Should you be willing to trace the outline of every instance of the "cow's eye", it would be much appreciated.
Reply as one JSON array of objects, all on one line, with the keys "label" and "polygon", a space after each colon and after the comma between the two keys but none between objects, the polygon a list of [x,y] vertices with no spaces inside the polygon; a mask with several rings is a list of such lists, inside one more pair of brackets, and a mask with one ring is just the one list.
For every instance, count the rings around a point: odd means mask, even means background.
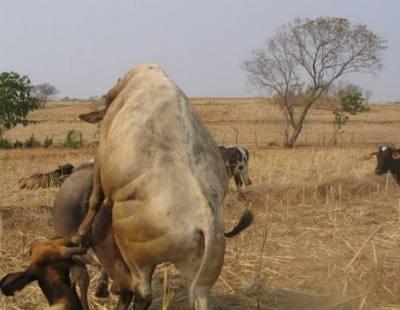
[{"label": "cow's eye", "polygon": [[244,167],[242,166],[237,167],[240,168],[238,169],[242,171]]}]

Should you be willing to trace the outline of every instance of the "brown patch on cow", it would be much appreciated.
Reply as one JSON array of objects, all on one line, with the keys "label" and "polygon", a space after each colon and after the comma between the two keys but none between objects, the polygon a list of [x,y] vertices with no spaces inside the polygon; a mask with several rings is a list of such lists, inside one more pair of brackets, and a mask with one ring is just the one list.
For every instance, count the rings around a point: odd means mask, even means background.
[{"label": "brown patch on cow", "polygon": [[64,239],[60,238],[56,239],[38,242],[32,245],[31,250],[31,262],[33,266],[40,265],[49,261],[60,260],[66,255],[65,246],[68,242]]},{"label": "brown patch on cow", "polygon": [[60,272],[56,269],[51,267],[47,267],[46,270],[46,281],[50,283],[62,283],[62,279],[60,275]]}]

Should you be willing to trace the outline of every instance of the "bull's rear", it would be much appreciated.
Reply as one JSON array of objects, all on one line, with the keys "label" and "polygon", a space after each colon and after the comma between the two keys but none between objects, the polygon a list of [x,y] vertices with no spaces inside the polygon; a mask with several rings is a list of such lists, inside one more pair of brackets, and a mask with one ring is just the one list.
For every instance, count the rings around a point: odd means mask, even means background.
[{"label": "bull's rear", "polygon": [[[215,142],[184,94],[168,77],[158,65],[142,65],[133,69],[113,87],[107,96],[108,103],[100,133],[100,142],[95,165],[93,191],[90,200],[90,210],[94,210],[101,200],[105,197],[113,207],[113,226],[117,243],[131,274],[131,282],[126,284],[138,297],[134,299],[139,309],[147,309],[151,300],[151,276],[157,264],[167,261],[173,262],[190,283],[191,308],[206,309],[209,291],[217,279],[222,267],[225,248],[223,217],[221,207],[226,191],[228,179],[223,159]],[[81,229],[79,233],[84,233],[86,229]],[[90,223],[90,217],[85,223]]]}]

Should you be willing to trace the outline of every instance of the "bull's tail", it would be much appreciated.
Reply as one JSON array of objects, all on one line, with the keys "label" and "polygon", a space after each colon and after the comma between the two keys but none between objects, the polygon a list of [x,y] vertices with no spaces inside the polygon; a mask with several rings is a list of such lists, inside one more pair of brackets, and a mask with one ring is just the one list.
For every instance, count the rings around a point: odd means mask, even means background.
[{"label": "bull's tail", "polygon": [[225,237],[230,238],[234,237],[242,231],[249,227],[253,221],[254,217],[252,212],[250,210],[246,210],[242,215],[237,225],[229,232],[225,233]]},{"label": "bull's tail", "polygon": [[[222,268],[225,249],[225,237],[232,237],[238,234],[249,226],[253,220],[253,215],[251,211],[247,210],[244,212],[238,224],[233,229],[233,230],[223,235],[218,232],[217,225],[220,225],[215,221],[219,221],[215,217],[210,208],[207,208],[208,215],[204,217],[207,219],[200,229],[200,232],[203,238],[204,244],[204,251],[200,266],[190,286],[189,295],[190,309],[207,309],[207,302],[209,291],[217,279]],[[195,308],[196,299],[198,302],[198,308]]]}]

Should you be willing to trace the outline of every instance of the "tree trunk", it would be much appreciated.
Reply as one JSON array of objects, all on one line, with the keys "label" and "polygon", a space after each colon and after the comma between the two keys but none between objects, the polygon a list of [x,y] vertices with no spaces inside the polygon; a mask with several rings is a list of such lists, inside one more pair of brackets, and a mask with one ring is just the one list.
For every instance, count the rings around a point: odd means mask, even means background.
[{"label": "tree trunk", "polygon": [[291,135],[290,137],[287,141],[285,147],[288,148],[292,148],[295,144],[297,139],[301,132],[303,127],[300,125],[298,125],[294,130]]}]

